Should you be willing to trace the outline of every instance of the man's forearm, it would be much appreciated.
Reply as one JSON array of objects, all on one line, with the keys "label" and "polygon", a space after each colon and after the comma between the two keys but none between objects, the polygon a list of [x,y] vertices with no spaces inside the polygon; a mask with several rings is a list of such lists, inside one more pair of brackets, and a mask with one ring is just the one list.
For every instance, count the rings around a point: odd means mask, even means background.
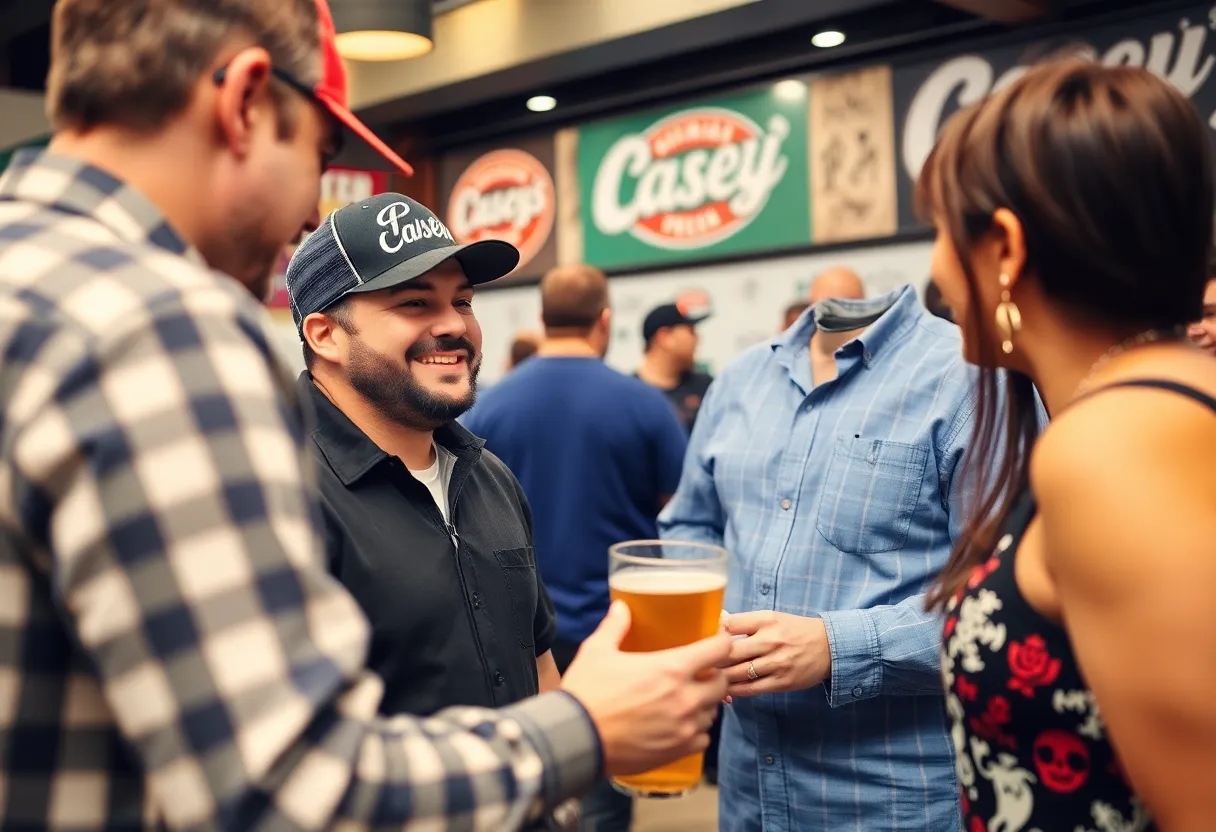
[{"label": "man's forearm", "polygon": [[831,675],[824,683],[830,704],[834,707],[882,695],[918,695],[941,693],[940,656],[942,625],[941,617],[924,611],[924,595],[916,595],[898,604],[859,610],[834,611],[823,614],[831,653]]},{"label": "man's forearm", "polygon": [[[581,705],[566,693],[552,692],[497,711],[464,708],[448,709],[425,721],[406,716],[375,724],[365,735],[354,759],[353,780],[332,818],[346,829],[369,829],[390,826],[433,829],[447,828],[446,821],[474,824],[465,828],[495,832],[520,828],[546,810],[587,791],[601,774],[601,753],[595,729]],[[348,755],[340,762],[351,766]]]}]

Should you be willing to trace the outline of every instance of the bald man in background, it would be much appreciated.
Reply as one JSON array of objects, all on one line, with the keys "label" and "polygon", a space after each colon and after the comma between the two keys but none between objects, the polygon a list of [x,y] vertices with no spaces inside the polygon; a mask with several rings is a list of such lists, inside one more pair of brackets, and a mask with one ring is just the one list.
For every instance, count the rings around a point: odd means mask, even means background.
[{"label": "bald man in background", "polygon": [[813,306],[827,299],[845,300],[864,300],[866,296],[864,283],[857,273],[845,266],[833,266],[817,275],[812,282],[809,294],[809,302]]},{"label": "bald man in background", "polygon": [[[657,538],[657,513],[678,487],[687,440],[683,427],[661,391],[604,365],[611,329],[607,279],[602,271],[583,265],[554,268],[544,276],[541,286],[544,338],[536,354],[485,393],[462,421],[467,430],[485,439],[488,448],[507,464],[522,485],[532,511],[536,562],[557,613],[558,636],[552,651],[561,673],[609,609],[607,548],[624,540]],[[633,802],[603,781],[582,804],[581,829],[596,832],[628,832]]]},{"label": "bald man in background", "polygon": [[786,307],[783,314],[782,333],[794,325],[808,308],[825,299],[839,299],[862,300],[866,297],[864,283],[855,272],[845,266],[834,266],[817,275],[812,281],[806,300],[793,302]]}]

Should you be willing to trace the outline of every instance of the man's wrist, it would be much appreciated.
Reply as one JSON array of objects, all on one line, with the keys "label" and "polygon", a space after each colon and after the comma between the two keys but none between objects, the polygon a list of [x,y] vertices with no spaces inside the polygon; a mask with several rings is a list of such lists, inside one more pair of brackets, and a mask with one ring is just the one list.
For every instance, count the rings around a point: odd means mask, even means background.
[{"label": "man's wrist", "polygon": [[582,795],[602,777],[605,765],[603,748],[597,727],[583,704],[571,694],[559,690],[539,695],[502,709],[499,713],[517,721],[527,739],[540,756],[543,767],[542,795],[546,804],[552,806],[564,800]]}]

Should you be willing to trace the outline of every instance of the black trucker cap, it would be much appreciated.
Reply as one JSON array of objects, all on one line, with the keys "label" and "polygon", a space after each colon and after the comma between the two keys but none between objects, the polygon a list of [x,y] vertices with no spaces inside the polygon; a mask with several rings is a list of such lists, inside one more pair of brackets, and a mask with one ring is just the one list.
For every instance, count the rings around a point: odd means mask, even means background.
[{"label": "black trucker cap", "polygon": [[708,312],[700,313],[686,312],[677,304],[673,303],[659,306],[651,310],[644,319],[642,330],[643,340],[648,343],[658,331],[664,328],[682,325],[694,326],[706,319],[710,316]]},{"label": "black trucker cap", "polygon": [[471,285],[489,282],[509,274],[519,263],[519,250],[503,240],[482,240],[460,246],[433,212],[414,199],[397,193],[383,193],[333,211],[295,251],[287,268],[286,285],[297,331],[308,314],[322,311],[348,294],[393,288],[414,279],[451,258],[457,259]]}]

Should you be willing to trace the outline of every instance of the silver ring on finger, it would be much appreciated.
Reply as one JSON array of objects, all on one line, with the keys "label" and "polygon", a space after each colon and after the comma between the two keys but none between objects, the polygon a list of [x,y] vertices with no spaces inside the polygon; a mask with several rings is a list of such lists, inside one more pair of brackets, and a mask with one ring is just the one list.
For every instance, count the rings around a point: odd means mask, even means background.
[{"label": "silver ring on finger", "polygon": [[749,661],[748,672],[747,674],[750,681],[754,681],[760,678],[760,677],[756,670],[754,665],[754,661]]}]

